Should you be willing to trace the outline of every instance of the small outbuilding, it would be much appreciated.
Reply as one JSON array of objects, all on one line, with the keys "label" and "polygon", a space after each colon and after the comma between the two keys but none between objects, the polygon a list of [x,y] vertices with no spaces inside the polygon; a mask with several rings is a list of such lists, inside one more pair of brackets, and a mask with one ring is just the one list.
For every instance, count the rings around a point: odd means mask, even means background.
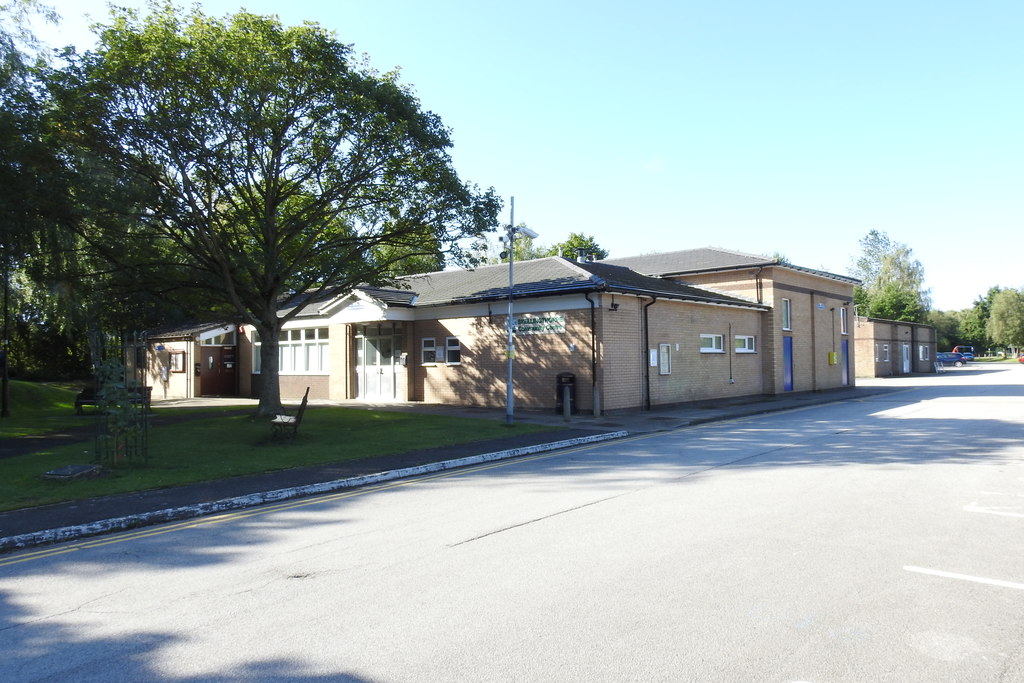
[{"label": "small outbuilding", "polygon": [[932,325],[857,316],[855,321],[857,350],[856,375],[860,377],[884,377],[933,372],[937,348],[937,332]]}]

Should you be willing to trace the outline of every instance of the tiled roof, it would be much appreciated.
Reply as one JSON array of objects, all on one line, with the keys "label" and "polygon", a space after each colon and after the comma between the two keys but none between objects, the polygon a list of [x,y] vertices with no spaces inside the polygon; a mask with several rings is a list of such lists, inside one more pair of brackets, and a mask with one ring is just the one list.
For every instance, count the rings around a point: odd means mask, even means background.
[{"label": "tiled roof", "polygon": [[412,305],[417,296],[416,292],[406,289],[378,288],[365,286],[367,287],[360,287],[360,291],[375,299],[383,302],[389,305],[402,306],[407,306]]},{"label": "tiled roof", "polygon": [[775,266],[812,274],[852,284],[860,284],[855,278],[814,269],[779,262],[772,258],[716,248],[693,249],[605,260],[600,262],[628,267],[633,270],[652,276],[684,276],[689,273],[697,273],[767,266]]},{"label": "tiled roof", "polygon": [[[405,277],[400,280],[418,294],[414,306],[432,306],[507,298],[509,287],[509,266],[505,264],[478,267],[473,270],[451,270]],[[514,279],[514,295],[520,297],[567,293],[574,291],[591,291],[597,288],[596,284],[587,273],[572,267],[567,260],[557,257],[516,262],[513,267]]]},{"label": "tiled roof", "polygon": [[[674,275],[765,266],[789,268],[851,283],[858,283],[852,278],[779,263],[770,258],[714,248],[705,248],[591,262],[576,262],[559,256],[516,262],[514,266],[514,297],[519,298],[558,295],[580,292],[605,292],[641,295],[730,306],[769,308],[744,298],[720,293],[667,278]],[[479,267],[473,270],[458,269],[401,277],[393,288],[362,286],[356,290],[391,307],[429,307],[508,299],[509,269],[507,263]],[[313,300],[300,295],[293,298],[282,312],[295,305],[303,306],[300,316],[319,316],[324,305],[339,298],[339,291],[324,292]]]},{"label": "tiled roof", "polygon": [[[551,257],[514,263],[514,296],[518,298],[556,295],[577,292],[616,292],[736,306],[759,306],[753,302],[668,280],[645,276],[623,267],[605,263],[579,263],[559,257]],[[508,297],[509,269],[507,263],[481,267],[474,270],[452,270],[405,277],[400,281],[409,286],[410,290],[377,290],[367,287],[359,289],[375,299],[380,292],[415,292],[415,299],[405,304],[417,307],[438,306],[504,299]]]},{"label": "tiled roof", "polygon": [[692,272],[775,265],[776,261],[770,258],[715,248],[696,249],[659,253],[605,260],[600,262],[623,266],[645,274],[654,276],[675,275]]},{"label": "tiled roof", "polygon": [[192,338],[205,332],[231,325],[232,323],[222,321],[220,322],[212,322],[200,323],[194,322],[156,328],[145,331],[147,339],[179,339]]},{"label": "tiled roof", "polygon": [[651,296],[658,296],[682,300],[702,302],[725,305],[742,306],[767,307],[739,297],[723,294],[672,280],[643,275],[623,266],[614,265],[606,262],[591,262],[574,264],[598,277],[606,283],[608,291]]}]

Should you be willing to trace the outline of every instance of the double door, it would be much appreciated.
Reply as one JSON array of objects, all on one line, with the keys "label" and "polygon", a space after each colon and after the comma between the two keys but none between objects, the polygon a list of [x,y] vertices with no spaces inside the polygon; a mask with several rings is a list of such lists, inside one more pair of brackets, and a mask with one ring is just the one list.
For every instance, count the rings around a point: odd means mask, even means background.
[{"label": "double door", "polygon": [[401,366],[403,343],[402,332],[393,325],[364,325],[357,328],[356,342],[358,398],[365,400],[395,400],[397,396],[398,382],[398,370]]}]

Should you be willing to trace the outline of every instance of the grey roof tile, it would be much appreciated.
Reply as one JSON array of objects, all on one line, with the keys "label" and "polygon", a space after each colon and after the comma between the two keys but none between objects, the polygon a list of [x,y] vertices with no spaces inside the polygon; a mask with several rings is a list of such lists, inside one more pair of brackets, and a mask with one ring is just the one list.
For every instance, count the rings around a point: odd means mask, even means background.
[{"label": "grey roof tile", "polygon": [[729,270],[765,266],[776,266],[820,276],[853,284],[859,284],[859,280],[851,277],[790,264],[781,263],[770,257],[749,254],[718,248],[706,247],[702,248],[611,259],[607,259],[600,262],[624,266],[650,276],[682,276],[710,271]]}]

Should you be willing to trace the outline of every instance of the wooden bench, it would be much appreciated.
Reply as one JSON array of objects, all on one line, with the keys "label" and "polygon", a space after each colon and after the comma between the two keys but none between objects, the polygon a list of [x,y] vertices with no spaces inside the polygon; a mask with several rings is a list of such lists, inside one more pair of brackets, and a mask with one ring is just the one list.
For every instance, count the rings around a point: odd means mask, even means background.
[{"label": "wooden bench", "polygon": [[290,439],[294,439],[301,423],[308,401],[309,388],[308,386],[298,409],[294,415],[284,414],[280,414],[274,417],[271,421],[271,435],[272,439],[285,438]]},{"label": "wooden bench", "polygon": [[[89,385],[76,395],[75,406],[75,412],[80,415],[84,413],[84,407],[89,406],[96,407],[101,403],[97,389],[94,385]],[[144,386],[127,390],[129,400],[133,403],[140,403],[145,411],[149,412],[151,408],[151,399],[152,387],[148,386]]]}]

